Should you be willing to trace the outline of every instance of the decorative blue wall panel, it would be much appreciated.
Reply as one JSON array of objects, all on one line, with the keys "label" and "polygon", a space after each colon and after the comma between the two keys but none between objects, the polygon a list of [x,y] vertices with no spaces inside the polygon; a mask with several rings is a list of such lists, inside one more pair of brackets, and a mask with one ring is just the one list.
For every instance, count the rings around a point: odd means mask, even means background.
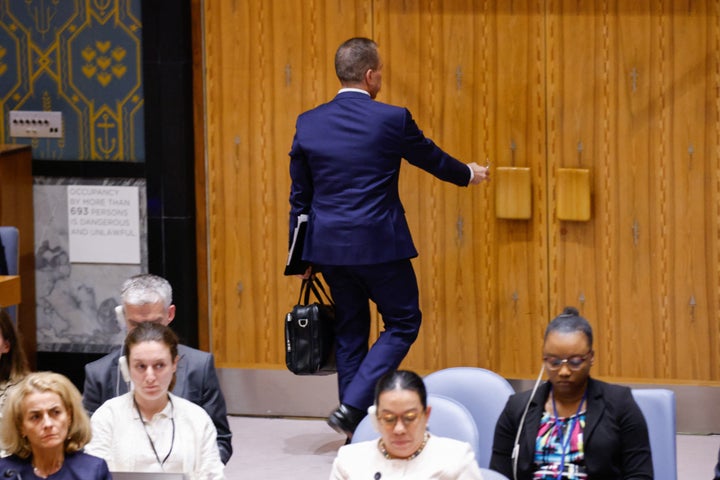
[{"label": "decorative blue wall panel", "polygon": [[[0,102],[4,119],[0,124],[0,138],[5,143],[32,144],[33,158],[40,160],[63,160],[144,161],[144,101],[142,83],[140,0],[0,0]],[[9,137],[8,116],[10,110],[62,111],[64,139],[34,139]]]}]

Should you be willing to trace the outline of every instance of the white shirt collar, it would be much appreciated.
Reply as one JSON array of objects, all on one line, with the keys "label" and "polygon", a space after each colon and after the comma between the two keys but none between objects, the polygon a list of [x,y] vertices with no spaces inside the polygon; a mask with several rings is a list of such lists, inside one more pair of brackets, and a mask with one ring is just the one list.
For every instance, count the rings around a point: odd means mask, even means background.
[{"label": "white shirt collar", "polygon": [[358,88],[353,88],[347,87],[345,88],[341,88],[338,92],[338,94],[348,92],[354,92],[363,93],[369,96],[370,96],[369,92],[366,91]]}]

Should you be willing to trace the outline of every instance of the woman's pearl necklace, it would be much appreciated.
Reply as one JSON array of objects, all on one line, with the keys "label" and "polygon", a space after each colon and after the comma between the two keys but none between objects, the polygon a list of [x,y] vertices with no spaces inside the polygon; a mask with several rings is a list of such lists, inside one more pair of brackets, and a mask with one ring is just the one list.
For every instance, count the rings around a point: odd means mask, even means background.
[{"label": "woman's pearl necklace", "polygon": [[53,471],[46,474],[42,473],[39,468],[33,465],[33,471],[36,476],[46,479],[47,478],[51,475],[58,472],[62,467],[62,463],[60,463],[60,465]]}]

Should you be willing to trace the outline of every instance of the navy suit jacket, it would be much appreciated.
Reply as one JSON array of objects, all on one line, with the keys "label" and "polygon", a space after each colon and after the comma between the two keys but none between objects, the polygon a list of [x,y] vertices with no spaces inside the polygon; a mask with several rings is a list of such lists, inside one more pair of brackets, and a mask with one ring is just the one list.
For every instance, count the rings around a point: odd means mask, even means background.
[{"label": "navy suit jacket", "polygon": [[410,258],[417,256],[398,191],[400,166],[402,158],[442,180],[467,187],[471,174],[469,167],[446,153],[423,135],[407,109],[378,102],[362,92],[341,92],[330,102],[302,114],[297,118],[295,135],[290,153],[290,173],[292,181],[290,200],[290,233],[294,230],[299,213],[310,215],[302,258],[310,263],[330,265],[370,265]]},{"label": "navy suit jacket", "polygon": [[[66,454],[64,462],[61,469],[56,473],[51,476],[53,480],[111,480],[112,478],[105,460],[82,452],[78,452],[71,454]],[[0,478],[15,479],[25,479],[36,478],[33,472],[33,467],[30,458],[26,459],[22,459],[14,455],[0,459]]]},{"label": "navy suit jacket", "polygon": [[[221,459],[225,465],[232,454],[232,436],[227,418],[226,406],[215,369],[213,356],[209,353],[194,349],[180,344],[178,350],[179,359],[176,374],[176,383],[171,393],[188,400],[202,407],[212,419],[217,431],[217,441]],[[119,376],[118,362],[120,355],[120,347],[107,355],[85,366],[85,379],[83,391],[83,404],[89,415],[93,414],[97,408],[107,400],[128,392],[127,384]]]},{"label": "navy suit jacket", "polygon": [[[629,388],[600,381],[590,378],[587,390],[586,425],[583,431],[585,462],[590,479],[598,480],[637,479],[653,479],[652,459],[646,422],[642,413],[635,401]],[[511,454],[522,414],[532,391],[526,391],[511,396],[496,425],[490,468],[512,479],[512,465]],[[550,382],[539,387],[530,405],[519,442],[518,480],[533,479],[535,443],[546,401],[550,391]]]}]

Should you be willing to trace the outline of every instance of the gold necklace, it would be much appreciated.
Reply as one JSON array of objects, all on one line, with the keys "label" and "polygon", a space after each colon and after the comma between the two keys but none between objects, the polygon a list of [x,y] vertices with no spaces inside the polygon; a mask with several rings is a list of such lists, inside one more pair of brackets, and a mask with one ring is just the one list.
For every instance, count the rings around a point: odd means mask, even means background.
[{"label": "gold necklace", "polygon": [[[408,457],[403,459],[408,461],[413,459],[417,457],[421,453],[425,447],[430,436],[429,432],[426,431],[424,435],[423,441],[418,449],[412,454]],[[381,437],[378,443],[378,447],[383,456],[387,459],[395,459],[387,450],[384,444],[384,442]]]}]

